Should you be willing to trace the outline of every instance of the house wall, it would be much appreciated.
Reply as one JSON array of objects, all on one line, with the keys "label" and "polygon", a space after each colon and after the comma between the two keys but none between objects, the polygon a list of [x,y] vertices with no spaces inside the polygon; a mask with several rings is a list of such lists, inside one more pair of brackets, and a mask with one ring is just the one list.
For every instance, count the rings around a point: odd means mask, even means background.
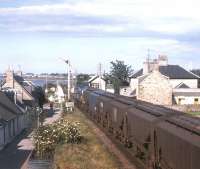
[{"label": "house wall", "polygon": [[21,132],[25,127],[24,115],[20,115],[17,121],[17,118],[11,120],[7,122],[4,126],[0,127],[0,150],[4,148],[6,144],[7,144],[13,140],[17,135],[21,133]]},{"label": "house wall", "polygon": [[21,86],[20,84],[15,81],[14,83],[14,87],[17,91],[18,94],[19,92],[19,99],[28,100],[32,100],[33,99],[29,94],[28,95],[26,91],[24,91],[24,90]]},{"label": "house wall", "polygon": [[[176,96],[174,97],[177,105],[187,105],[200,104],[200,96]],[[198,99],[198,103],[193,100]]]},{"label": "house wall", "polygon": [[114,89],[112,88],[113,89],[108,88],[110,89],[107,88],[106,91],[110,93],[114,93]]},{"label": "house wall", "polygon": [[17,100],[21,102],[23,101],[21,100],[33,100],[33,97],[29,95],[21,85],[22,84],[20,84],[14,79],[14,75],[13,71],[7,71],[6,74],[6,83],[1,87],[9,87],[16,90],[17,94]]},{"label": "house wall", "polygon": [[157,71],[154,71],[154,72],[150,74],[138,85],[137,98],[137,99],[153,103],[153,104],[166,105],[172,105],[172,88],[170,84],[168,79]]},{"label": "house wall", "polygon": [[2,125],[0,128],[0,150],[3,148],[4,144],[4,127]]},{"label": "house wall", "polygon": [[198,80],[196,79],[170,79],[170,83],[174,89],[177,85],[178,86],[182,81],[184,83],[191,88],[198,88]]},{"label": "house wall", "polygon": [[130,81],[130,86],[132,90],[136,89],[138,85],[138,79],[136,78],[132,78]]},{"label": "house wall", "polygon": [[94,84],[99,84],[99,88],[103,90],[106,90],[106,83],[103,79],[99,78],[97,78],[91,82],[90,85],[91,87],[93,83]]},{"label": "house wall", "polygon": [[128,97],[132,97],[131,92],[133,91],[131,87],[129,86],[125,86],[127,87],[121,87],[120,90],[120,95],[127,96]]}]

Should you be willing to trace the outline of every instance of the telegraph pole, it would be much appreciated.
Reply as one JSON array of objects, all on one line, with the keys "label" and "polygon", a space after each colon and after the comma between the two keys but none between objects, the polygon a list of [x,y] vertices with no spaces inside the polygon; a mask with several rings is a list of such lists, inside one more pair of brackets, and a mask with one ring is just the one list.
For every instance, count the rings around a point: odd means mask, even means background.
[{"label": "telegraph pole", "polygon": [[70,76],[71,72],[70,67],[70,63],[68,59],[67,61],[64,62],[68,64],[68,101],[70,101],[70,96],[71,84],[70,80],[71,80]]}]

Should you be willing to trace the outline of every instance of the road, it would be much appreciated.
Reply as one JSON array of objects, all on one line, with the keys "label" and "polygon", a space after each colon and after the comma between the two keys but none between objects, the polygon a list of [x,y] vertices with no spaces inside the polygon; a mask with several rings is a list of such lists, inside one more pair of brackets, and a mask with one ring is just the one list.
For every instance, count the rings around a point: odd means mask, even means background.
[{"label": "road", "polygon": [[[1,151],[0,152],[0,169],[25,169],[24,166],[32,151],[34,147],[31,139],[31,134],[27,134],[26,132],[23,132],[20,136],[16,137],[16,139],[12,142],[5,148]],[[45,120],[44,124],[49,124],[59,119],[61,114],[59,110],[56,110],[54,114],[50,117],[47,117]],[[46,106],[45,108],[47,108]]]}]

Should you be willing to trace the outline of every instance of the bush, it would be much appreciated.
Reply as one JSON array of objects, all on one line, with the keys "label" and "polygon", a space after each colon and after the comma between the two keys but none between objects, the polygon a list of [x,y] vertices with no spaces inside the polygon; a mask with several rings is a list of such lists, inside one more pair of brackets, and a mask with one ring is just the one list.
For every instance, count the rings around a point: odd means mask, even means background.
[{"label": "bush", "polygon": [[81,136],[78,122],[72,122],[64,119],[60,119],[60,120],[51,124],[43,126],[40,126],[35,132],[35,133],[33,137],[35,146],[35,149],[37,153],[40,157],[44,157],[44,156],[53,154],[55,149],[56,145],[60,144],[67,143],[77,144],[81,142]]}]

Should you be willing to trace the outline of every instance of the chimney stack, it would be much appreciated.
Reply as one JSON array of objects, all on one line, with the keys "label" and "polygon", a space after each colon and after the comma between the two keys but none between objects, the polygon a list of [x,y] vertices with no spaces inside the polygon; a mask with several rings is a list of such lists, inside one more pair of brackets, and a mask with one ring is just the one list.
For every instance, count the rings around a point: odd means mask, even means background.
[{"label": "chimney stack", "polygon": [[8,86],[9,87],[14,88],[14,71],[9,68],[6,72],[6,82]]}]

